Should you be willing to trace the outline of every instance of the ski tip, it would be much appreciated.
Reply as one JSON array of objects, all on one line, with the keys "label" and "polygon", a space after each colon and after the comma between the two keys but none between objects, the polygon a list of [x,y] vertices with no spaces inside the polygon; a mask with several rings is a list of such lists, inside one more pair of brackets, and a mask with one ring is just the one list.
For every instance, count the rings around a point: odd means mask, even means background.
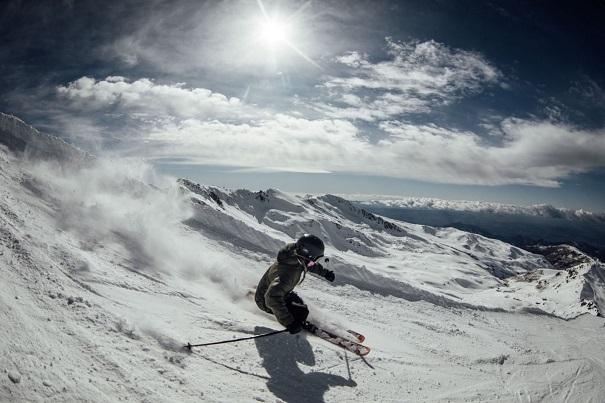
[{"label": "ski tip", "polygon": [[350,330],[347,330],[348,333],[356,338],[359,343],[363,343],[365,340],[365,336],[355,331],[348,329]]}]

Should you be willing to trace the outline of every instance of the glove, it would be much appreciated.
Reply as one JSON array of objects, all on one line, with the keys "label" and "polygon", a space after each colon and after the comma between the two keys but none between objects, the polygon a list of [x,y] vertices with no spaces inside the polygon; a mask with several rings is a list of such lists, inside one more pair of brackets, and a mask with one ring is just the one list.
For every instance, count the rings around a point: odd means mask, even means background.
[{"label": "glove", "polygon": [[333,271],[328,270],[324,276],[327,281],[333,282],[335,279],[335,275]]},{"label": "glove", "polygon": [[298,321],[294,321],[293,323],[288,326],[287,325],[287,330],[288,330],[290,334],[294,334],[298,333],[302,330],[302,326],[300,322]]}]

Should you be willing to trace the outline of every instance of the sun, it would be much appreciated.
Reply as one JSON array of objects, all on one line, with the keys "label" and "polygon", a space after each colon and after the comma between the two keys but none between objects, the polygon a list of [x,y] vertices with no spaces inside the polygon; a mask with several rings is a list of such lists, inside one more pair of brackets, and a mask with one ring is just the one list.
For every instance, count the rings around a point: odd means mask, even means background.
[{"label": "sun", "polygon": [[258,27],[258,31],[255,42],[264,45],[269,51],[273,58],[278,54],[288,50],[292,51],[314,66],[320,69],[322,67],[304,53],[295,43],[296,33],[300,34],[300,26],[297,32],[295,25],[297,17],[308,7],[311,2],[307,0],[296,12],[284,18],[277,13],[268,13],[262,1],[263,0],[257,0],[258,5],[261,12]]},{"label": "sun", "polygon": [[260,29],[260,36],[261,42],[267,46],[272,47],[282,44],[288,44],[288,26],[286,23],[279,20],[275,18],[272,19],[267,19],[262,22]]}]

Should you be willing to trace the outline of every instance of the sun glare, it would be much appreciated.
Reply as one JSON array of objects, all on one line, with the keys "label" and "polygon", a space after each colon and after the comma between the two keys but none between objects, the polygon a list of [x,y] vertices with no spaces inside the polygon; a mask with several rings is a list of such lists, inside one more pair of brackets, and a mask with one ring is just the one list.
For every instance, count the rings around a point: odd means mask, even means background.
[{"label": "sun glare", "polygon": [[262,1],[263,0],[257,0],[259,8],[262,14],[258,33],[255,42],[262,44],[268,49],[273,56],[279,53],[283,53],[284,49],[293,51],[305,60],[316,67],[322,69],[319,65],[308,56],[294,43],[296,38],[296,18],[308,7],[311,2],[307,1],[293,14],[283,18],[276,13],[272,14],[268,13]]},{"label": "sun glare", "polygon": [[288,27],[284,23],[277,20],[267,20],[263,22],[261,29],[261,39],[263,43],[267,45],[272,47],[277,45],[281,43],[286,43],[288,39]]}]

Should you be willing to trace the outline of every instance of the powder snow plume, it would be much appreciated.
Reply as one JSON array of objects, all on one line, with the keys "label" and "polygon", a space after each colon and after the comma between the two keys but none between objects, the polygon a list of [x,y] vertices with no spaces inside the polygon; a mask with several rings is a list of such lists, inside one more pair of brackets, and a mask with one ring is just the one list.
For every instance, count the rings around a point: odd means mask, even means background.
[{"label": "powder snow plume", "polygon": [[223,288],[234,298],[241,288],[237,280],[237,267],[222,255],[216,252],[197,234],[187,230],[182,223],[192,216],[191,204],[174,178],[158,175],[151,166],[140,161],[97,159],[85,166],[58,164],[52,161],[29,162],[27,168],[31,176],[32,187],[42,189],[45,197],[56,205],[58,213],[56,217],[58,227],[74,233],[85,243],[87,248],[94,249],[110,243],[121,245],[129,254],[133,269],[148,274],[160,273],[176,275],[190,280],[202,278]]}]

